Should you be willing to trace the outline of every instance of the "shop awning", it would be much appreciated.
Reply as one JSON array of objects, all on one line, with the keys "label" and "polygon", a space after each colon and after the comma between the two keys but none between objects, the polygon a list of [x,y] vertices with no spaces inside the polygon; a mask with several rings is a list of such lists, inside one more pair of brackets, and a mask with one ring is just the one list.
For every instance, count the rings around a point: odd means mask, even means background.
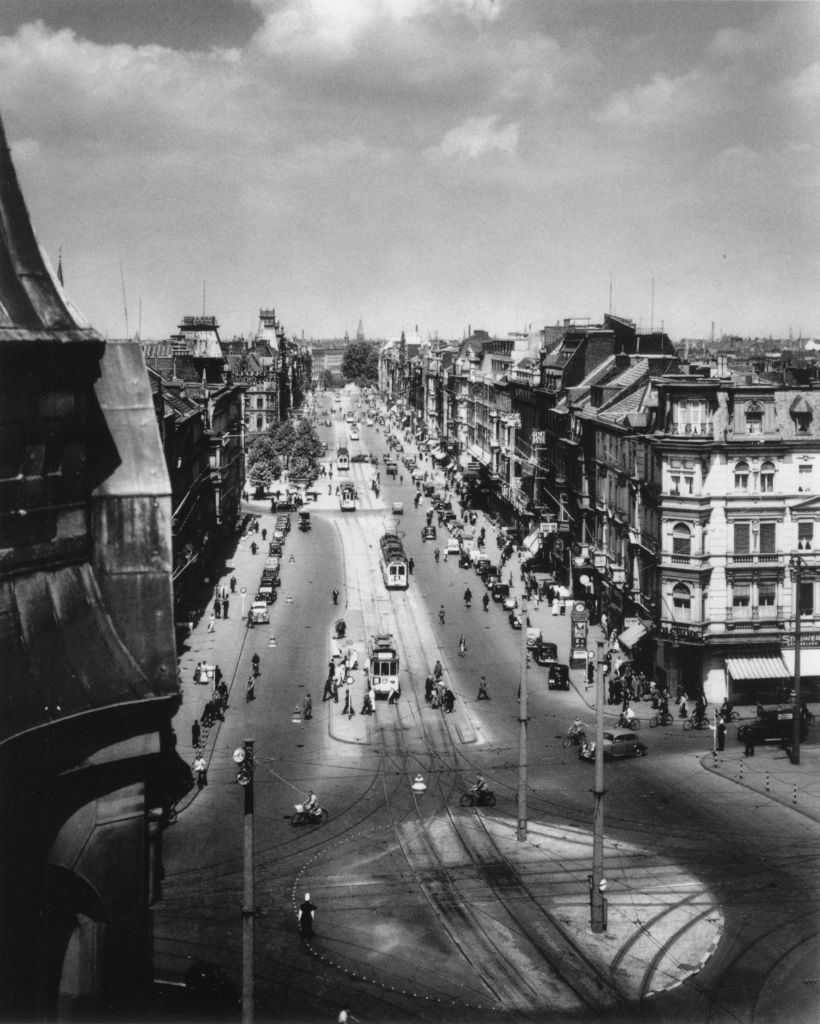
[{"label": "shop awning", "polygon": [[[820,649],[814,648],[801,648],[800,657],[800,662],[801,678],[810,677],[820,677]],[[794,676],[794,668],[795,656],[793,647],[782,651],[782,657],[789,671],[789,677]]]},{"label": "shop awning", "polygon": [[440,460],[447,457],[445,453],[439,448],[432,448],[430,451],[431,456],[435,459]]},{"label": "shop awning", "polygon": [[726,658],[726,670],[733,680],[777,680],[788,679],[791,675],[780,653],[772,653],[755,656]]},{"label": "shop awning", "polygon": [[490,461],[490,456],[487,454],[480,448],[476,445],[471,445],[468,450],[471,457],[483,465],[488,465]]},{"label": "shop awning", "polygon": [[536,553],[540,548],[541,544],[540,537],[540,532],[537,528],[530,532],[524,539],[521,546],[523,548],[532,554]]},{"label": "shop awning", "polygon": [[619,635],[618,639],[620,644],[627,650],[631,650],[633,646],[647,635],[647,629],[640,623],[633,623]]}]

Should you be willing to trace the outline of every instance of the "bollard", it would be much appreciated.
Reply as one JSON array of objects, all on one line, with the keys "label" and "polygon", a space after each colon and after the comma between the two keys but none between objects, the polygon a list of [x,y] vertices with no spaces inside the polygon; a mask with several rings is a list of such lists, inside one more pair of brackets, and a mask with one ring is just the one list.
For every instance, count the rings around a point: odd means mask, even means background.
[{"label": "bollard", "polygon": [[739,776],[742,781],[743,775],[744,762],[740,761],[740,767]]},{"label": "bollard", "polygon": [[767,795],[770,791],[770,778],[768,769],[766,773],[765,784],[765,788]]},{"label": "bollard", "polygon": [[797,806],[797,785],[795,784],[793,788],[793,806]]}]

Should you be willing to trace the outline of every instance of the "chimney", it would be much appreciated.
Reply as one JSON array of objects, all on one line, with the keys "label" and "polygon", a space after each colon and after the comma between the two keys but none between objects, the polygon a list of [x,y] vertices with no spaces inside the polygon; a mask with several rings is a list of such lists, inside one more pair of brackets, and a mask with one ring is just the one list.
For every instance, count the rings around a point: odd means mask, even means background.
[{"label": "chimney", "polygon": [[730,375],[728,364],[729,353],[726,351],[721,351],[716,354],[717,363],[716,376],[722,379],[728,378]]}]

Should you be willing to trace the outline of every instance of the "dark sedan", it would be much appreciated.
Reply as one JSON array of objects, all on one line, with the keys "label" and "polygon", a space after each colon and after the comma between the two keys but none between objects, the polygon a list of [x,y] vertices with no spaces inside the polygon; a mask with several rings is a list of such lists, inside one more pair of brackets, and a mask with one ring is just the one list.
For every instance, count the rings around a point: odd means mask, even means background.
[{"label": "dark sedan", "polygon": [[435,540],[437,536],[436,526],[428,525],[422,528],[421,535],[423,541],[430,539]]}]

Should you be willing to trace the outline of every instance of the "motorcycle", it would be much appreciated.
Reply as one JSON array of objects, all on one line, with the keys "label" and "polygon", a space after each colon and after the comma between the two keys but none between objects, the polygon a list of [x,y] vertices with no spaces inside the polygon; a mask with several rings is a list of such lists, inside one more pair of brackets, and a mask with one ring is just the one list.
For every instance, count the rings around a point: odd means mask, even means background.
[{"label": "motorcycle", "polygon": [[479,792],[471,789],[461,796],[460,803],[464,807],[471,806],[494,806],[496,802],[496,798],[493,791],[486,789]]},{"label": "motorcycle", "polygon": [[325,823],[329,816],[327,810],[323,808],[318,808],[315,812],[306,811],[303,804],[295,804],[294,809],[295,813],[291,816],[291,823],[293,827],[297,827],[308,824],[313,825]]}]

